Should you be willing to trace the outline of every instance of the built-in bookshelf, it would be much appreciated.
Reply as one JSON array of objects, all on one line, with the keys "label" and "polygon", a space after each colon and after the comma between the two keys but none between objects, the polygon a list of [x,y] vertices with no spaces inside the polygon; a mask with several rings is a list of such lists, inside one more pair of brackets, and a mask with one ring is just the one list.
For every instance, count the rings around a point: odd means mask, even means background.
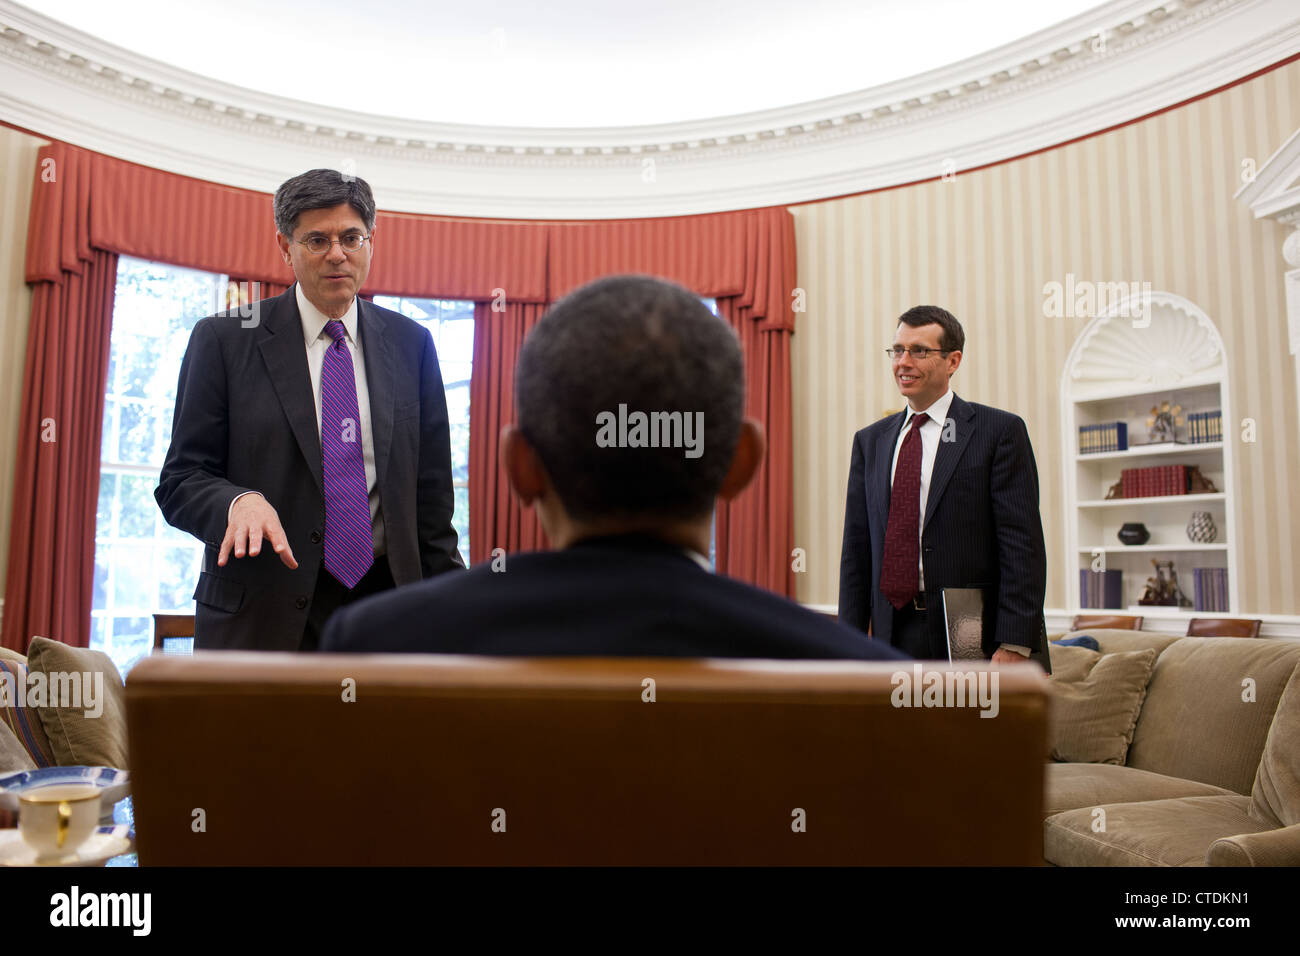
[{"label": "built-in bookshelf", "polygon": [[[1206,440],[1205,422],[1221,420],[1225,429],[1231,421],[1227,366],[1221,339],[1213,322],[1193,303],[1168,293],[1153,293],[1141,314],[1130,300],[1091,322],[1079,336],[1066,363],[1061,405],[1066,518],[1067,607],[1082,611],[1080,569],[1121,570],[1123,577],[1118,610],[1140,613],[1138,602],[1154,570],[1152,560],[1173,561],[1180,587],[1190,602],[1194,600],[1194,568],[1227,569],[1228,613],[1237,613],[1237,558],[1231,433]],[[1215,486],[1213,491],[1120,498],[1106,498],[1125,470],[1175,465],[1194,467]],[[1150,409],[1178,405],[1184,424],[1174,428],[1173,440],[1148,445]],[[1212,542],[1191,541],[1186,528],[1194,512],[1207,512],[1217,532]],[[1098,434],[1126,436],[1127,449],[1081,453],[1081,438],[1095,448]],[[1150,535],[1146,543],[1124,545],[1116,535],[1128,523],[1144,524]],[[1124,444],[1103,439],[1103,447]]]}]

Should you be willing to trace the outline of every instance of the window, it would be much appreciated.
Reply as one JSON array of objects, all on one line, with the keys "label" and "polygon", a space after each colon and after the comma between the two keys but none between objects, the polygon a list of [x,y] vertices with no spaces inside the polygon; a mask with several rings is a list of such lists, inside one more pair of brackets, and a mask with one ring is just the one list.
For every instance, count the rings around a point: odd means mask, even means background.
[{"label": "window", "polygon": [[192,595],[201,564],[202,543],[166,524],[152,494],[170,441],[177,376],[190,333],[197,321],[223,307],[226,278],[215,274],[123,257],[119,261],[113,316],[101,452],[101,473],[96,529],[91,648],[106,651],[123,674],[152,648],[152,614],[156,612],[193,613]]},{"label": "window", "polygon": [[[201,567],[203,544],[166,523],[152,495],[170,442],[177,378],[191,331],[198,320],[225,307],[227,276],[124,257],[119,259],[106,390],[96,531],[91,647],[108,653],[122,674],[152,649],[153,613],[194,613],[192,595]],[[433,335],[447,392],[455,492],[454,524],[468,564],[468,474],[469,384],[473,344],[473,303],[376,297],[376,303],[414,318]]]},{"label": "window", "polygon": [[375,304],[412,318],[430,332],[436,348],[445,391],[450,429],[451,460],[454,495],[453,525],[458,535],[458,544],[463,560],[469,566],[468,479],[470,382],[472,366],[474,334],[474,303],[469,301],[419,299],[376,295]]}]

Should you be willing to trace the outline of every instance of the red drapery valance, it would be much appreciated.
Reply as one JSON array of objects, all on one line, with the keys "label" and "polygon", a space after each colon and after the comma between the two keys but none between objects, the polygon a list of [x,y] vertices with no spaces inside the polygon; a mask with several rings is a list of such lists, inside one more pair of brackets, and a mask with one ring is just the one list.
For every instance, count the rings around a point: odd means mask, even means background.
[{"label": "red drapery valance", "polygon": [[[522,337],[548,304],[586,281],[611,273],[632,272],[662,276],[719,301],[719,311],[738,332],[746,358],[750,413],[765,425],[770,451],[755,484],[718,515],[718,569],[786,595],[793,593],[789,554],[792,538],[789,335],[793,330],[794,243],[792,217],[782,208],[661,219],[587,222],[491,221],[379,212],[376,228],[376,254],[365,293],[473,300],[477,306],[471,410],[471,544],[477,560],[489,555],[493,546],[515,550],[545,545],[533,514],[520,515],[500,476],[496,453],[499,427],[513,419],[513,365]],[[113,283],[107,276],[120,253],[263,282],[262,294],[287,287],[293,278],[275,246],[270,195],[196,180],[53,142],[39,153],[29,226],[26,266],[27,282],[55,287],[34,300],[20,441],[4,632],[6,646],[25,648],[36,620],[17,608],[34,607],[49,594],[67,602],[61,621],[85,617],[80,632],[53,635],[76,645],[88,642],[89,582],[66,569],[93,561],[93,505],[98,487],[99,445]],[[55,444],[56,467],[37,445],[40,389],[73,374],[81,377],[75,407],[64,411],[86,429],[77,442]],[[32,544],[18,507],[40,513],[69,488],[48,478],[53,473],[75,476],[79,491],[66,501],[71,511],[59,519],[71,534],[56,533],[50,554],[25,554]],[[75,332],[88,335],[85,355],[61,356],[44,343]],[[79,517],[91,501],[89,531]],[[102,349],[103,363],[89,353]]]}]

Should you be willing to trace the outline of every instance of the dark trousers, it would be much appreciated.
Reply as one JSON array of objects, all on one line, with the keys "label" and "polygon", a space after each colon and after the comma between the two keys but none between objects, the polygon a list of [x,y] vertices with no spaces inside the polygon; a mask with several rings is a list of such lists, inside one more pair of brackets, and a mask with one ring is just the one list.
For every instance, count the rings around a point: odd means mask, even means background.
[{"label": "dark trousers", "polygon": [[375,556],[374,562],[364,577],[350,590],[341,583],[321,564],[312,601],[300,648],[305,651],[317,650],[327,620],[339,607],[395,587],[395,583],[385,556]]},{"label": "dark trousers", "polygon": [[935,651],[928,626],[927,611],[916,609],[910,601],[903,608],[894,610],[891,645],[897,649],[917,659],[934,659],[938,656]]}]

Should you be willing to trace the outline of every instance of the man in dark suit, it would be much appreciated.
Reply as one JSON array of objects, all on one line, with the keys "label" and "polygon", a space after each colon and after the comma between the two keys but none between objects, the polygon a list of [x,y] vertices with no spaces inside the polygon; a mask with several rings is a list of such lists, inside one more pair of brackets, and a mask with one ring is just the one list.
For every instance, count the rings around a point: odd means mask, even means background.
[{"label": "man in dark suit", "polygon": [[959,321],[945,309],[919,305],[900,316],[889,358],[896,383],[908,408],[857,432],[853,441],[840,569],[839,620],[920,658],[945,659],[947,650],[941,593],[946,588],[980,588],[984,597],[984,651],[995,662],[1017,662],[1031,655],[1042,661],[1047,648],[1043,616],[1046,573],[1045,547],[1039,510],[1037,469],[1025,424],[1017,415],[961,400],[949,389],[949,379],[961,363],[965,337]]},{"label": "man in dark suit", "polygon": [[276,242],[298,281],[282,295],[252,304],[252,317],[236,312],[217,314],[196,323],[181,367],[170,446],[155,494],[166,521],[205,542],[203,567],[196,589],[196,648],[291,650],[316,648],[327,617],[340,606],[368,595],[462,566],[452,522],[453,496],[446,401],[434,342],[420,324],[358,298],[373,256],[375,202],[365,181],[319,168],[286,181],[275,195]]},{"label": "man in dark suit", "polygon": [[424,582],[342,608],[328,624],[321,649],[335,651],[371,650],[516,655],[545,655],[899,659],[895,651],[781,597],[712,573],[707,560],[715,499],[736,495],[752,477],[764,453],[761,426],[744,417],[743,365],[739,343],[731,329],[686,289],[649,277],[625,276],[599,280],[568,295],[540,320],[521,350],[516,373],[517,424],[502,431],[502,458],[511,486],[524,505],[535,505],[554,552],[510,555],[462,574]]}]

